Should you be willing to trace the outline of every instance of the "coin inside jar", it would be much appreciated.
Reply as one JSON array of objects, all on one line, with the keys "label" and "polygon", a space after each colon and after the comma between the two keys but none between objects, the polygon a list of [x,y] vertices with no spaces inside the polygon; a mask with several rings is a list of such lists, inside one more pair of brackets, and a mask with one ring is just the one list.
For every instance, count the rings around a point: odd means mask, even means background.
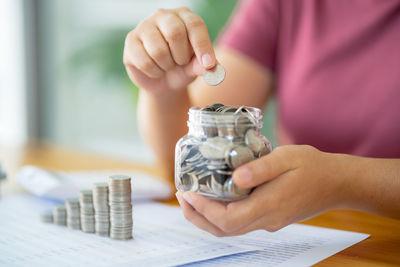
[{"label": "coin inside jar", "polygon": [[254,159],[254,155],[252,151],[248,147],[244,146],[235,146],[227,150],[225,157],[228,164],[232,169],[235,169],[240,166]]},{"label": "coin inside jar", "polygon": [[232,178],[231,178],[227,180],[226,180],[223,191],[225,196],[228,197],[235,197],[237,201],[238,200],[239,200],[248,194],[251,190],[250,188],[241,188],[239,187],[235,184],[234,183]]},{"label": "coin inside jar", "polygon": [[180,139],[176,145],[175,168],[175,181],[177,189],[181,191],[193,191],[210,198],[223,201],[233,201],[241,199],[245,197],[251,192],[251,188],[240,188],[235,185],[232,180],[232,175],[235,169],[244,164],[269,153],[271,151],[271,147],[267,139],[262,136],[260,132],[262,124],[262,114],[259,109],[243,106],[237,107],[227,106],[217,103],[200,108],[194,107],[189,110],[189,118],[188,122],[189,130],[188,134]]},{"label": "coin inside jar", "polygon": [[199,148],[200,151],[203,156],[204,157],[208,159],[223,159],[225,151],[224,150],[225,147],[230,144],[230,141],[222,137],[215,137],[211,138],[208,138],[207,141],[202,144]]},{"label": "coin inside jar", "polygon": [[263,140],[258,134],[256,130],[252,129],[248,129],[245,134],[245,144],[256,154],[254,155],[258,155],[260,152],[265,146],[265,144]]}]

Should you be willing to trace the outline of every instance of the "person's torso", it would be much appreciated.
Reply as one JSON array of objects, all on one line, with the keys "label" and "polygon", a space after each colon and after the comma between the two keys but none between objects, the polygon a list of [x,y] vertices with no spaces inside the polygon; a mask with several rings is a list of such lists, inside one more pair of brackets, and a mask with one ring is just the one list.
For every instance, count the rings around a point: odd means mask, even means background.
[{"label": "person's torso", "polygon": [[278,138],[280,143],[310,144],[324,151],[346,153],[375,157],[400,157],[400,0],[317,0],[303,1],[293,0],[291,1],[281,1],[276,61],[278,109]]}]

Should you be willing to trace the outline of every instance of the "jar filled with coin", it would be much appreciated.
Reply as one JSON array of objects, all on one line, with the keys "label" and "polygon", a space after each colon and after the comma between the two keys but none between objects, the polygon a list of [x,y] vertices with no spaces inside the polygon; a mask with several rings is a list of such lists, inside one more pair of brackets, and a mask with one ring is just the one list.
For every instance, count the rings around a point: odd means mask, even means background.
[{"label": "jar filled with coin", "polygon": [[225,201],[233,201],[243,199],[250,193],[251,189],[240,188],[233,183],[232,176],[233,171],[238,167],[244,164],[267,154],[272,150],[271,143],[261,134],[262,122],[262,113],[260,109],[242,106],[238,108],[221,104],[214,104],[203,108],[193,107],[189,109],[188,133],[177,142],[175,154],[175,183],[178,190],[183,191],[193,191],[210,198]]}]

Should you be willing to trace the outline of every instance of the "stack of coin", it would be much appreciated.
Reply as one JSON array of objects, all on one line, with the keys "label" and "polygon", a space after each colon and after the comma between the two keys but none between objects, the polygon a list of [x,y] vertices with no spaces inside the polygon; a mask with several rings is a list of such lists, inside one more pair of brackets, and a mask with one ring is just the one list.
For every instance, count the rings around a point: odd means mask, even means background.
[{"label": "stack of coin", "polygon": [[80,217],[80,206],[79,199],[77,198],[70,198],[66,200],[67,218],[67,224],[68,228],[73,229],[79,230],[81,228]]},{"label": "stack of coin", "polygon": [[53,214],[52,210],[48,210],[44,211],[40,214],[40,218],[42,222],[48,223],[52,223],[53,221]]},{"label": "stack of coin", "polygon": [[88,233],[94,233],[95,231],[95,221],[93,203],[93,195],[92,190],[81,190],[80,193],[80,199],[81,227],[82,231]]},{"label": "stack of coin", "polygon": [[124,240],[132,238],[133,222],[132,215],[131,192],[131,179],[129,176],[121,175],[114,175],[109,177],[109,193],[110,215],[110,221],[111,225],[110,230],[110,234],[111,238],[116,239]]},{"label": "stack of coin", "polygon": [[93,202],[95,213],[95,231],[97,235],[104,236],[109,236],[110,220],[109,214],[108,195],[108,183],[95,183],[93,189]]},{"label": "stack of coin", "polygon": [[53,207],[53,218],[54,222],[56,225],[60,225],[65,226],[66,224],[66,219],[67,215],[66,212],[66,208],[64,204],[58,204]]}]

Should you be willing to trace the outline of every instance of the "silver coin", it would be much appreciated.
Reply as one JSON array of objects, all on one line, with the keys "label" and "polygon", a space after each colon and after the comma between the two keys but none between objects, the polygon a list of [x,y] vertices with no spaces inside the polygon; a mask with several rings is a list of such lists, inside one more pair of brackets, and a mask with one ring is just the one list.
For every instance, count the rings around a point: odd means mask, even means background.
[{"label": "silver coin", "polygon": [[229,198],[231,198],[237,200],[241,199],[245,197],[250,193],[251,189],[247,188],[241,188],[237,186],[234,183],[232,177],[225,182],[223,192],[224,196],[229,200]]},{"label": "silver coin", "polygon": [[220,107],[225,106],[223,104],[219,103],[215,103],[209,106],[214,109],[215,110],[216,110]]},{"label": "silver coin", "polygon": [[234,107],[230,106],[222,106],[218,108],[217,107],[216,112],[223,113],[230,113],[235,112],[238,110]]},{"label": "silver coin", "polygon": [[255,128],[254,124],[246,113],[238,113],[235,119],[235,133],[237,137],[243,137],[249,128]]},{"label": "silver coin", "polygon": [[208,179],[206,184],[201,184],[199,187],[199,192],[206,193],[215,193],[212,190],[209,180]]},{"label": "silver coin", "polygon": [[209,85],[211,86],[215,86],[221,83],[225,78],[226,72],[224,68],[218,63],[213,69],[204,71],[203,76],[204,81]]},{"label": "silver coin", "polygon": [[66,212],[66,208],[64,204],[58,204],[53,207],[53,220],[56,225],[59,225],[64,226],[67,224],[66,221],[67,216]]},{"label": "silver coin", "polygon": [[49,223],[53,223],[53,211],[51,210],[45,210],[47,211],[43,211],[40,215],[40,218],[42,222]]},{"label": "silver coin", "polygon": [[109,233],[110,237],[114,239],[126,240],[132,238],[132,230],[133,226],[131,196],[131,179],[129,176],[121,175],[114,175],[109,177],[109,232],[107,233],[105,232],[106,225],[97,225],[97,229],[99,229],[95,232],[99,235],[104,235]]},{"label": "silver coin", "polygon": [[222,191],[223,193],[223,184],[220,184],[216,179],[214,175],[212,175],[210,181],[210,183],[212,191],[216,193],[217,195],[221,193]]},{"label": "silver coin", "polygon": [[260,151],[258,154],[258,158],[266,155],[270,153],[271,151],[270,145],[265,143],[265,145]]},{"label": "silver coin", "polygon": [[192,191],[196,192],[197,191],[199,187],[198,178],[194,175],[185,174],[182,178],[181,180],[181,184],[183,188],[184,191]]},{"label": "silver coin", "polygon": [[92,190],[81,190],[80,193],[80,197],[86,198],[84,197],[91,198],[93,194]]},{"label": "silver coin", "polygon": [[200,153],[196,153],[195,155],[185,160],[189,163],[194,162],[201,159],[201,155]]},{"label": "silver coin", "polygon": [[109,177],[109,180],[111,183],[116,182],[128,182],[130,183],[131,178],[129,176],[125,175],[113,175]]},{"label": "silver coin", "polygon": [[93,202],[93,191],[91,190],[82,190],[81,189],[79,198],[80,202],[80,212],[81,230],[86,233],[94,233],[95,231],[94,227],[95,223],[95,221],[94,214],[95,214]]},{"label": "silver coin", "polygon": [[258,155],[260,152],[265,146],[264,140],[263,140],[257,132],[257,131],[253,129],[249,129],[245,134],[245,144],[253,151],[255,155]]},{"label": "silver coin", "polygon": [[225,156],[228,164],[232,169],[235,169],[240,166],[254,159],[254,155],[252,151],[249,147],[238,145],[240,146],[235,146],[229,150],[227,152]]},{"label": "silver coin", "polygon": [[109,187],[108,183],[95,183],[93,186],[93,201],[95,224],[95,233],[100,236],[109,236],[110,220],[110,209],[108,201],[109,197]]},{"label": "silver coin", "polygon": [[218,174],[227,175],[232,175],[233,171],[229,170],[216,170],[217,175]]},{"label": "silver coin", "polygon": [[211,171],[223,169],[225,167],[225,163],[224,165],[207,165],[207,169]]},{"label": "silver coin", "polygon": [[230,125],[222,124],[217,127],[218,136],[222,137],[227,136],[235,137],[236,133],[235,128]]},{"label": "silver coin", "polygon": [[68,228],[76,230],[78,230],[81,228],[80,213],[80,199],[78,198],[69,198],[66,200],[67,220],[67,224]]},{"label": "silver coin", "polygon": [[230,145],[231,142],[227,139],[222,137],[210,137],[212,138],[208,138],[199,148],[200,153],[201,152],[202,156],[206,158],[207,159],[216,160],[220,159],[224,159],[225,155],[225,147],[229,145]]}]

